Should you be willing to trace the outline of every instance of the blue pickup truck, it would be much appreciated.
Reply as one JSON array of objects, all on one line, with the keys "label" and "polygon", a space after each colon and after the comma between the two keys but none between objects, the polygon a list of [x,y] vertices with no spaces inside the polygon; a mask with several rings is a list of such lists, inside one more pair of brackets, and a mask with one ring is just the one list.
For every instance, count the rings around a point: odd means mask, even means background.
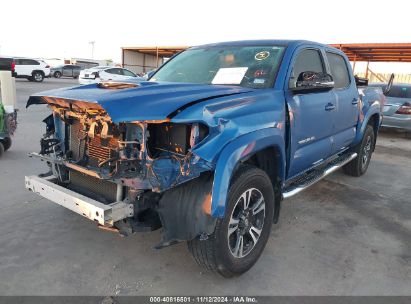
[{"label": "blue pickup truck", "polygon": [[108,82],[49,91],[32,95],[26,105],[47,104],[53,113],[45,119],[46,128],[39,153],[30,153],[31,157],[40,158],[48,164],[50,172],[26,178],[26,188],[48,199],[98,223],[101,228],[117,231],[123,235],[162,228],[162,239],[157,246],[159,248],[187,240],[189,250],[199,264],[226,277],[239,275],[250,269],[258,259],[268,240],[272,224],[278,222],[281,201],[305,189],[340,167],[349,175],[360,176],[366,172],[374,149],[380,124],[384,97],[380,87],[367,87],[366,81],[354,77],[347,57],[339,50],[319,43],[304,41],[265,40],[218,43],[189,48],[173,57],[144,82]]}]

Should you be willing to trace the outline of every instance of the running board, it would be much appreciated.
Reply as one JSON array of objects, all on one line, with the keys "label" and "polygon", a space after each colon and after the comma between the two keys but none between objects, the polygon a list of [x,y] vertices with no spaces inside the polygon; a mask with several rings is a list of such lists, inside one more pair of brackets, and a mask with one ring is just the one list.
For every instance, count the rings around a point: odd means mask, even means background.
[{"label": "running board", "polygon": [[283,198],[288,198],[295,195],[300,192],[306,189],[322,179],[328,175],[334,172],[357,157],[357,153],[350,154],[346,154],[337,158],[329,163],[324,165],[320,168],[315,169],[308,173],[303,174],[301,177],[297,177],[293,182],[286,186],[283,192]]}]

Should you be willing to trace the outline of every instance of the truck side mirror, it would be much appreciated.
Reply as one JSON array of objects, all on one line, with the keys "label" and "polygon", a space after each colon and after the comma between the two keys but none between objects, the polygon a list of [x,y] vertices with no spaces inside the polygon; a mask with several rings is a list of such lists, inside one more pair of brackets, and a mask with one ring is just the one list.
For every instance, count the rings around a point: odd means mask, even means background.
[{"label": "truck side mirror", "polygon": [[318,91],[325,91],[330,90],[334,88],[334,82],[333,77],[327,73],[323,73],[308,71],[299,74],[296,83],[290,83],[290,90],[296,93],[300,93]]}]

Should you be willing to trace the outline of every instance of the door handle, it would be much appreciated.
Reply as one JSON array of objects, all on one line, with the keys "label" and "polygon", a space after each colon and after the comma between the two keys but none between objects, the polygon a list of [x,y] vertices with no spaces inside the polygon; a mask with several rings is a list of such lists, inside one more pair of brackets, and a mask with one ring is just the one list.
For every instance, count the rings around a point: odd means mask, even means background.
[{"label": "door handle", "polygon": [[353,98],[352,103],[351,101],[352,105],[357,105],[358,103],[358,98]]},{"label": "door handle", "polygon": [[331,103],[329,103],[325,106],[325,110],[328,111],[330,111],[335,109],[335,105]]}]

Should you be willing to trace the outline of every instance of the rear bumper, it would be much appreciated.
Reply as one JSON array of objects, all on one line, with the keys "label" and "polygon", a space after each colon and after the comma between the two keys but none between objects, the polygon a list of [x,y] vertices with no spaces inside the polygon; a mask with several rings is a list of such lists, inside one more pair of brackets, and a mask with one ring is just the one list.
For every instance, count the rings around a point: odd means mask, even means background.
[{"label": "rear bumper", "polygon": [[56,181],[54,177],[43,178],[36,176],[25,176],[25,187],[29,190],[51,201],[104,226],[111,227],[116,222],[134,215],[133,205],[122,202],[117,202],[110,204],[104,204],[68,189],[56,184]]},{"label": "rear bumper", "polygon": [[391,116],[384,116],[383,118],[382,125],[383,127],[396,128],[403,129],[411,131],[411,117],[404,115],[400,115],[405,117]]},{"label": "rear bumper", "polygon": [[99,82],[99,78],[83,78],[79,77],[79,84],[90,84]]}]

